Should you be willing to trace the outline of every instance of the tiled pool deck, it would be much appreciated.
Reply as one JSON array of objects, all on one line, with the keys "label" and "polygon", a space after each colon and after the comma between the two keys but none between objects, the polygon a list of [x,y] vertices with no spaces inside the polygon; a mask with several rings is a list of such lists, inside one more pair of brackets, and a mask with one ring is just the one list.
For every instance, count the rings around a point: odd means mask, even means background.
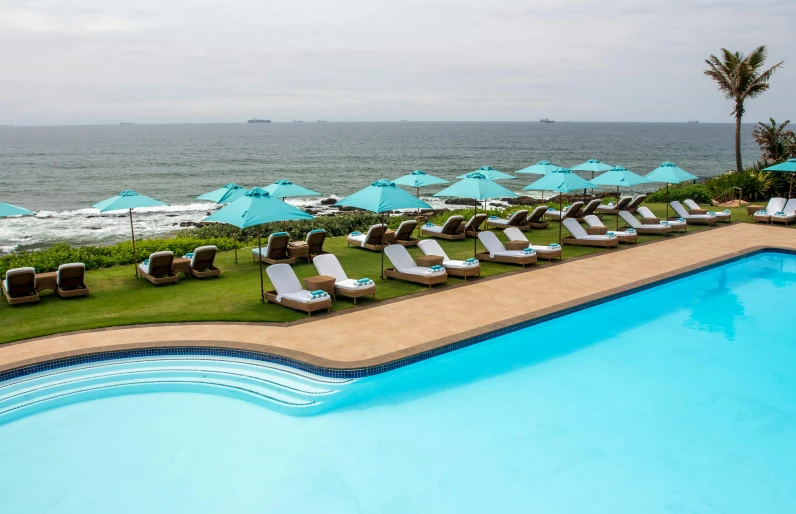
[{"label": "tiled pool deck", "polygon": [[252,323],[192,323],[138,326],[72,333],[0,345],[0,372],[51,360],[122,350],[186,346],[237,349],[273,354],[323,368],[346,370],[370,368],[422,353],[518,323],[541,317],[754,251],[763,247],[796,249],[796,231],[779,227],[745,224],[734,225],[640,246],[623,251],[606,251],[594,256],[565,262],[559,265],[472,282],[466,285],[359,309],[352,309],[340,314],[282,326]]}]

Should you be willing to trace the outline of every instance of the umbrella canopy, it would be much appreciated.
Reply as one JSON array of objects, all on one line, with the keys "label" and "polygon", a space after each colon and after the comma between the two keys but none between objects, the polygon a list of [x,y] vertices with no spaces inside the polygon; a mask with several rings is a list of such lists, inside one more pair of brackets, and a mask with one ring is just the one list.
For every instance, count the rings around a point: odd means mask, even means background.
[{"label": "umbrella canopy", "polygon": [[92,207],[100,210],[100,212],[105,212],[119,210],[130,210],[136,208],[160,206],[166,206],[167,204],[158,200],[142,195],[132,190],[126,190],[121,192],[117,195],[92,205]]},{"label": "umbrella canopy", "polygon": [[[487,179],[493,181],[497,180],[510,179],[517,179],[513,176],[495,169],[490,166],[483,166],[474,171],[480,173]],[[468,177],[470,173],[462,175],[455,177],[458,179],[463,179]]]},{"label": "umbrella canopy", "polygon": [[408,186],[417,188],[434,185],[448,184],[450,181],[428,174],[422,170],[415,170],[408,174],[400,177],[394,180],[393,182],[398,185]]},{"label": "umbrella canopy", "polygon": [[[763,170],[767,171],[782,172],[787,172],[796,173],[796,158],[792,158],[784,162],[768,167]],[[793,175],[791,175],[790,185],[789,192],[789,198],[793,197],[792,196],[793,186]]]},{"label": "umbrella canopy", "polygon": [[375,182],[363,189],[338,201],[335,205],[353,207],[376,213],[383,213],[399,209],[410,209],[431,208],[431,206],[415,197],[403,190],[397,187],[395,183],[386,179],[382,179]]},{"label": "umbrella canopy", "polygon": [[196,199],[210,201],[220,204],[232,202],[244,195],[247,190],[241,186],[235,183],[229,183],[220,188],[196,197]]},{"label": "umbrella canopy", "polygon": [[[595,188],[596,185],[582,178],[566,168],[558,168],[525,187],[523,190],[534,190],[555,191],[561,193],[567,193],[575,190],[591,188]],[[562,221],[559,219],[559,244],[561,244],[561,231]],[[560,202],[559,209],[560,213],[563,209],[563,198],[559,195]]]},{"label": "umbrella canopy", "polygon": [[518,174],[533,174],[544,175],[557,169],[561,167],[544,160],[542,160],[535,164],[517,171],[515,172]]},{"label": "umbrella canopy", "polygon": [[575,166],[568,168],[572,171],[589,171],[593,173],[598,172],[602,172],[610,170],[612,166],[608,164],[603,163],[596,159],[590,159],[585,162]]},{"label": "umbrella canopy", "polygon": [[[608,171],[591,180],[592,183],[601,186],[616,186],[617,192],[617,198],[619,195],[619,187],[628,187],[652,182],[649,179],[632,172],[623,167],[615,166]],[[619,217],[617,212],[616,221],[616,228],[618,231],[619,225]]]},{"label": "umbrella canopy", "polygon": [[17,216],[23,216],[34,215],[35,213],[24,208],[15,206],[10,204],[0,203],[0,218],[4,217]]},{"label": "umbrella canopy", "polygon": [[295,184],[285,179],[280,179],[274,183],[263,188],[268,193],[273,197],[278,198],[282,198],[306,196],[319,196],[321,193],[316,192]]},{"label": "umbrella canopy", "polygon": [[698,177],[680,168],[673,163],[668,161],[663,163],[657,168],[646,175],[645,177],[652,182],[659,182],[666,183],[666,217],[668,220],[669,198],[669,184],[677,184],[689,180],[696,180]]}]

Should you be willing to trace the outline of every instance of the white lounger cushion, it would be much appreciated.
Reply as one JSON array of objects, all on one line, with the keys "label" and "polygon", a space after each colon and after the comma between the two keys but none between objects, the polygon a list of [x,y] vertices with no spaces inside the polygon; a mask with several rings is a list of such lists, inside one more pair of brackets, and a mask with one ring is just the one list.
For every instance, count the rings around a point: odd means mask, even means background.
[{"label": "white lounger cushion", "polygon": [[425,255],[432,255],[442,257],[443,260],[442,267],[459,268],[466,268],[478,266],[478,262],[467,263],[462,260],[451,260],[436,240],[430,239],[426,240],[423,240],[418,243],[418,246]]},{"label": "white lounger cushion", "polygon": [[[261,255],[260,254],[260,249],[256,247],[252,249],[252,255],[257,256]],[[268,247],[263,245],[262,250],[262,254],[267,256],[268,254]]]},{"label": "white lounger cushion", "polygon": [[784,210],[786,203],[786,199],[784,198],[775,197],[775,198],[770,199],[765,210],[769,214],[773,214],[776,212],[781,212]]},{"label": "white lounger cushion", "polygon": [[[649,208],[645,206],[638,207],[638,213],[644,218],[658,218]],[[687,221],[670,220],[667,225],[673,228],[681,228],[687,226]],[[642,224],[641,227],[648,228],[654,227],[657,225],[647,224]],[[659,223],[663,224],[663,220]],[[634,221],[637,218],[633,217]]]},{"label": "white lounger cushion", "polygon": [[478,237],[481,242],[486,248],[490,258],[493,258],[497,256],[516,257],[525,257],[530,255],[520,250],[507,250],[503,244],[494,233],[486,231],[478,234]]},{"label": "white lounger cushion", "polygon": [[508,226],[510,220],[506,219],[498,218],[494,218],[492,219],[487,219],[488,223],[495,225]]},{"label": "white lounger cushion", "polygon": [[150,273],[150,264],[153,258],[165,255],[169,255],[173,256],[173,252],[169,251],[161,251],[150,254],[149,258],[143,263],[139,264],[139,269],[149,276]]},{"label": "white lounger cushion", "polygon": [[304,303],[311,303],[325,300],[329,297],[313,298],[310,291],[304,289],[295,273],[290,265],[286,264],[275,264],[266,268],[266,272],[277,293],[276,301],[280,303],[283,298],[285,298]]},{"label": "white lounger cushion", "polygon": [[67,264],[63,264],[59,266],[56,272],[57,276],[57,283],[60,287],[61,283],[60,280],[60,276],[61,270],[75,268],[82,268],[85,273],[85,263],[69,263]]},{"label": "white lounger cushion", "polygon": [[639,213],[643,218],[658,218],[649,208],[645,206],[642,206],[637,209],[638,214]]},{"label": "white lounger cushion", "polygon": [[372,232],[377,229],[382,225],[386,231],[387,226],[382,224],[376,224],[371,226],[366,234],[362,234],[354,236],[350,235],[349,234],[348,239],[360,243],[360,247],[364,247],[367,241],[371,236]]},{"label": "white lounger cushion", "polygon": [[609,240],[616,239],[616,236],[600,235],[589,235],[585,230],[575,219],[568,218],[563,221],[564,226],[575,239],[584,240]]},{"label": "white lounger cushion", "polygon": [[436,233],[442,233],[443,229],[443,226],[433,225],[429,226],[424,226],[422,230],[424,231]]},{"label": "white lounger cushion", "polygon": [[588,215],[584,217],[584,221],[591,227],[603,227],[605,226],[602,222],[597,216],[593,215]]},{"label": "white lounger cushion", "polygon": [[510,227],[503,230],[505,236],[511,241],[517,241],[528,242],[528,240],[524,233],[517,227]]},{"label": "white lounger cushion", "polygon": [[325,254],[317,256],[313,259],[313,263],[319,275],[324,275],[334,277],[337,285],[337,283],[348,280],[348,277],[336,256],[332,254]]},{"label": "white lounger cushion", "polygon": [[687,208],[691,210],[696,209],[703,209],[696,202],[691,199],[686,199],[685,201],[684,199],[684,203]]},{"label": "white lounger cushion", "polygon": [[195,249],[193,253],[193,256],[191,257],[190,266],[192,269],[194,266],[194,261],[197,254],[201,251],[205,251],[212,250],[217,251],[217,247],[213,245],[208,245],[206,246],[202,246]]},{"label": "white lounger cushion", "polygon": [[796,214],[796,198],[791,198],[793,199],[789,199],[782,209],[779,211],[773,211],[776,212],[785,212],[785,216],[790,216]]},{"label": "white lounger cushion", "polygon": [[440,273],[432,271],[430,267],[426,267],[418,266],[405,247],[401,245],[389,245],[384,250],[385,254],[388,258],[396,270],[402,273],[418,275],[426,275]]},{"label": "white lounger cushion", "polygon": [[715,215],[703,214],[699,214],[697,215],[693,214],[689,214],[679,201],[671,201],[670,205],[678,216],[687,220],[690,219],[711,219],[716,217]]},{"label": "white lounger cushion", "polygon": [[6,279],[3,280],[3,286],[7,292],[8,290],[8,283],[7,281],[9,276],[21,275],[28,274],[32,275],[32,278],[34,289],[36,285],[36,281],[35,274],[36,276],[35,268],[31,267],[22,267],[9,270],[6,273]]},{"label": "white lounger cushion", "polygon": [[423,226],[422,230],[429,232],[437,233],[441,233],[445,230],[452,224],[456,222],[460,223],[464,220],[462,216],[456,215],[457,216],[452,216],[447,219],[444,225],[440,226],[439,225]]}]

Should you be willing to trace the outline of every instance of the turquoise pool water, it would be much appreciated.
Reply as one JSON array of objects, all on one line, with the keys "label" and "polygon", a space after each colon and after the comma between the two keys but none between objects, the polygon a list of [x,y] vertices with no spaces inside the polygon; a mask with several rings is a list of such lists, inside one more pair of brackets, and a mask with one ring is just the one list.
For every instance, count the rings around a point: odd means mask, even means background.
[{"label": "turquoise pool water", "polygon": [[404,513],[538,512],[543,513],[752,513],[796,511],[796,255],[764,253],[384,374],[357,380],[327,379],[272,365],[219,358],[183,357],[123,360],[52,371],[0,386],[0,513],[247,513],[251,512]]}]

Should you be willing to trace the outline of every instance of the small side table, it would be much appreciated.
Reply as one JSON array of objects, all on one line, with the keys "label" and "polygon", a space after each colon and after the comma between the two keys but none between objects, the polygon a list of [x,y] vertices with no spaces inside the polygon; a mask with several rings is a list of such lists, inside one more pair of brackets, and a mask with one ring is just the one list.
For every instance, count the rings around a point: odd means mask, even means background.
[{"label": "small side table", "polygon": [[305,278],[304,280],[305,288],[310,291],[321,290],[325,291],[332,299],[336,299],[334,295],[334,288],[336,280],[333,276],[319,275]]},{"label": "small side table", "polygon": [[608,227],[604,226],[591,226],[589,227],[585,227],[587,234],[592,235],[603,235],[607,234],[608,230]]},{"label": "small side table", "polygon": [[760,210],[764,210],[766,206],[756,205],[748,205],[746,206],[747,218],[748,218],[752,216],[757,212]]},{"label": "small side table", "polygon": [[288,256],[295,259],[300,258],[306,259],[309,263],[309,245],[304,241],[298,241],[289,243],[287,249]]},{"label": "small side table", "polygon": [[55,290],[57,286],[57,272],[48,272],[35,275],[36,283],[36,289],[40,291],[47,289],[51,290]]},{"label": "small side table", "polygon": [[191,259],[182,257],[184,258],[174,258],[172,266],[172,271],[175,275],[180,272],[182,272],[186,278],[190,278],[190,267]]},{"label": "small side table", "polygon": [[384,245],[388,245],[394,243],[395,237],[395,231],[391,230],[386,230],[382,238],[382,242]]},{"label": "small side table", "polygon": [[525,241],[508,241],[503,244],[507,250],[522,250],[529,247],[532,243]]},{"label": "small side table", "polygon": [[415,259],[418,265],[418,266],[429,267],[436,265],[442,265],[444,258],[440,256],[432,255],[423,255]]}]

